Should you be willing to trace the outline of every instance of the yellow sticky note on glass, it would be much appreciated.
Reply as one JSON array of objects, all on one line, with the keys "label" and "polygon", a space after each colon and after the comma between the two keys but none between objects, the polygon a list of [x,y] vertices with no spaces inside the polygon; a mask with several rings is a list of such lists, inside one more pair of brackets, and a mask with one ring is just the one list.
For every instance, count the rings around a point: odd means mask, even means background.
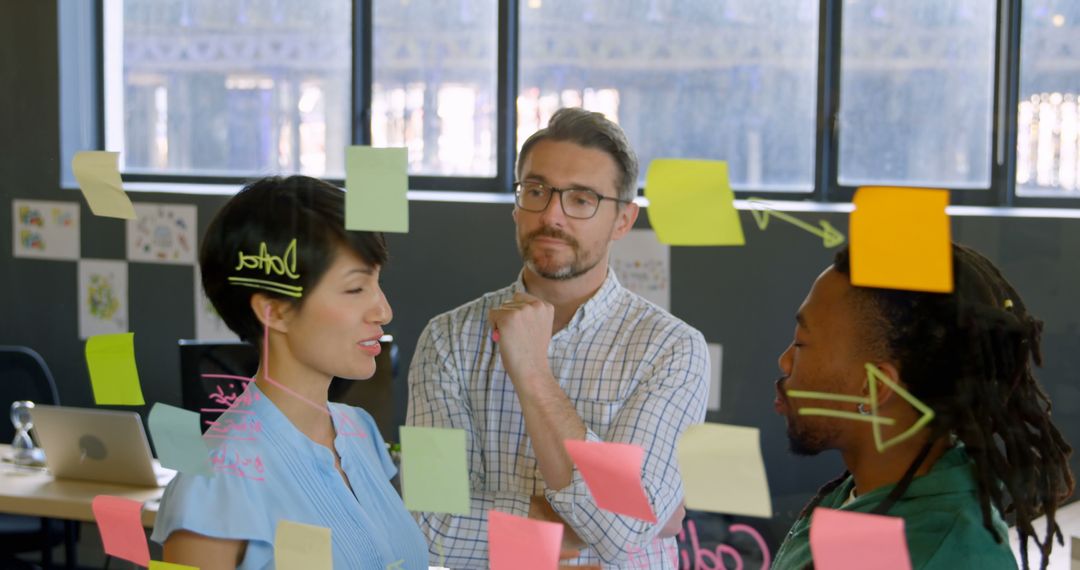
[{"label": "yellow sticky note on glass", "polygon": [[82,151],[75,154],[72,160],[73,173],[85,198],[94,215],[127,219],[136,219],[136,215],[130,199],[123,190],[119,169],[119,153],[103,151]]},{"label": "yellow sticky note on glass", "polygon": [[144,401],[135,361],[133,333],[128,333],[91,336],[86,342],[85,351],[95,402],[99,405],[144,405]]},{"label": "yellow sticky note on glass", "polygon": [[333,566],[332,559],[331,532],[329,528],[299,523],[281,519],[276,527],[274,546],[275,567],[279,570],[332,570]]},{"label": "yellow sticky note on glass", "polygon": [[471,512],[469,480],[466,453],[466,436],[464,431],[459,429],[402,426],[400,430],[402,457],[402,493],[405,506],[410,511],[467,515]]},{"label": "yellow sticky note on glass", "polygon": [[408,232],[408,198],[407,148],[376,148],[364,146],[349,146],[346,153],[346,229],[404,233]]},{"label": "yellow sticky note on glass", "polygon": [[772,514],[771,498],[760,448],[760,434],[757,428],[710,423],[689,426],[677,443],[677,459],[683,479],[686,505],[688,509],[729,514],[771,518]]},{"label": "yellow sticky note on glass", "polygon": [[645,195],[649,202],[647,210],[650,224],[661,243],[679,246],[716,246],[745,245],[745,240],[738,212],[734,207],[734,195],[730,187],[726,162],[721,161],[678,159],[656,159],[651,162],[646,176]]},{"label": "yellow sticky note on glass", "polygon": [[198,567],[174,563],[150,560],[149,570],[199,570]]},{"label": "yellow sticky note on glass", "polygon": [[855,208],[850,217],[849,231],[850,245],[851,283],[858,286],[933,292],[953,292],[952,251],[950,221],[946,211],[948,203],[948,191],[889,187],[864,187],[857,190],[853,200]]}]

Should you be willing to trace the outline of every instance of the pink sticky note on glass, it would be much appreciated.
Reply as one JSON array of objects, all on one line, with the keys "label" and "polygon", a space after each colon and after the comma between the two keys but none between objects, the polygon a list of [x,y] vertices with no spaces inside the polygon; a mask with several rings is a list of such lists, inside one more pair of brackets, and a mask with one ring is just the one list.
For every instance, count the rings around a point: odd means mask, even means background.
[{"label": "pink sticky note on glass", "polygon": [[569,454],[581,473],[598,506],[606,510],[655,523],[657,519],[642,487],[641,476],[644,451],[640,446],[630,444],[566,440],[564,443]]},{"label": "pink sticky note on glass", "polygon": [[563,532],[563,524],[540,521],[491,510],[488,514],[488,533],[490,566],[491,570],[552,570],[558,566]]},{"label": "pink sticky note on glass", "polygon": [[911,564],[904,531],[904,522],[902,518],[822,508],[816,508],[812,515],[810,530],[810,542],[814,566],[818,570],[857,570],[872,567],[879,570],[911,570]]},{"label": "pink sticky note on glass", "polygon": [[99,529],[106,554],[129,561],[144,567],[150,565],[150,555],[144,529],[141,522],[142,502],[113,496],[99,495],[92,500],[92,510]]}]

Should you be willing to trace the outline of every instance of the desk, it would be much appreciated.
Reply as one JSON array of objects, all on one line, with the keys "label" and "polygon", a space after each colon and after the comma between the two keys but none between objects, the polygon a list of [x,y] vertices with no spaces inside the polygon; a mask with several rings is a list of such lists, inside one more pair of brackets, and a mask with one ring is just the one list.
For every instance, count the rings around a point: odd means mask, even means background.
[{"label": "desk", "polygon": [[[96,495],[111,495],[143,502],[142,522],[145,527],[153,528],[159,502],[165,488],[148,488],[92,482],[54,479],[45,469],[25,469],[17,468],[9,462],[0,463],[0,512],[87,522],[94,522],[91,502]],[[0,445],[0,456],[10,456],[10,445]]]}]

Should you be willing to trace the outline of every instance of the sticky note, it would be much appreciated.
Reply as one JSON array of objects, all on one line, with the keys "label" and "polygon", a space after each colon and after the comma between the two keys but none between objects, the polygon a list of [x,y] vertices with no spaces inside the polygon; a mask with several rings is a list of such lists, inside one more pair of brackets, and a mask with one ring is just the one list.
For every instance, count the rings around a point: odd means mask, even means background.
[{"label": "sticky note", "polygon": [[402,495],[406,508],[412,511],[466,515],[470,513],[470,489],[466,453],[466,433],[459,429],[402,426],[400,430],[401,444]]},{"label": "sticky note", "polygon": [[104,495],[99,495],[92,500],[91,507],[101,535],[105,553],[115,557],[133,562],[141,566],[149,566],[150,556],[146,535],[141,520],[142,503],[129,499]]},{"label": "sticky note", "polygon": [[651,162],[646,176],[645,195],[649,202],[647,209],[649,221],[661,243],[680,246],[706,246],[745,245],[745,240],[738,212],[734,207],[734,195],[730,187],[726,162],[719,161],[676,159],[656,159]]},{"label": "sticky note", "polygon": [[201,435],[199,413],[179,408],[158,402],[154,404],[148,416],[147,423],[159,460],[162,466],[191,475],[214,476],[209,460],[210,451]]},{"label": "sticky note", "polygon": [[864,187],[857,190],[853,200],[855,208],[850,217],[850,248],[851,284],[859,286],[934,292],[953,292],[952,252],[950,222],[946,210],[949,198],[947,190],[935,190],[881,187]]},{"label": "sticky note", "polygon": [[94,215],[126,219],[135,219],[136,215],[130,199],[123,190],[119,169],[119,153],[103,151],[82,151],[76,153],[72,160],[73,173],[85,198]]},{"label": "sticky note", "polygon": [[645,449],[636,445],[620,443],[598,442],[590,442],[578,440],[567,440],[563,443],[599,507],[612,512],[625,515],[652,522],[657,520],[642,485],[641,475]]},{"label": "sticky note", "polygon": [[86,341],[85,354],[96,404],[101,405],[143,405],[144,401],[142,393],[135,361],[134,344],[134,332],[93,336]]},{"label": "sticky note", "polygon": [[771,498],[760,448],[760,434],[757,428],[711,423],[691,425],[680,438],[677,444],[677,458],[683,479],[687,509],[768,518],[772,516]]},{"label": "sticky note", "polygon": [[1080,538],[1073,536],[1071,538],[1071,570],[1080,570]]},{"label": "sticky note", "polygon": [[563,525],[559,523],[540,521],[491,510],[488,515],[489,562],[491,570],[552,570],[558,566],[563,532]]},{"label": "sticky note", "polygon": [[198,567],[181,564],[150,560],[149,570],[199,570]]},{"label": "sticky note", "polygon": [[408,233],[408,198],[407,148],[376,148],[364,146],[349,146],[346,153],[346,229],[358,230]]},{"label": "sticky note", "polygon": [[812,515],[810,529],[810,544],[815,570],[861,570],[867,568],[869,561],[873,561],[872,567],[879,570],[911,570],[911,564],[904,532],[904,522],[902,518],[822,508],[816,508]]},{"label": "sticky note", "polygon": [[275,567],[279,570],[332,570],[333,564],[331,541],[331,532],[329,528],[299,523],[281,519],[276,527],[274,546]]}]

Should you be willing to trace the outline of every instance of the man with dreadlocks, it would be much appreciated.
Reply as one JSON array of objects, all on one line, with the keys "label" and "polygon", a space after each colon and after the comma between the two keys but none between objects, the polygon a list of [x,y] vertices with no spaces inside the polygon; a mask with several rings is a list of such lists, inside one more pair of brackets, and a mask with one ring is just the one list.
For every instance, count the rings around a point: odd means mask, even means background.
[{"label": "man with dreadlocks", "polygon": [[[776,410],[785,417],[792,452],[812,456],[829,449],[839,450],[848,471],[824,486],[802,511],[778,552],[772,569],[801,569],[813,567],[808,535],[815,507],[902,517],[913,568],[1016,568],[1001,513],[1015,517],[1025,569],[1029,537],[1037,544],[1045,569],[1054,540],[1063,538],[1054,517],[1057,507],[1073,493],[1074,480],[1067,461],[1072,450],[1050,418],[1050,402],[1033,375],[1032,364],[1041,365],[1039,342],[1042,323],[1029,315],[1019,295],[991,262],[968,247],[953,245],[954,293],[942,294],[851,286],[849,253],[845,249],[818,278],[797,314],[794,340],[778,360],[783,375],[777,382]],[[900,392],[877,380],[868,380],[868,364],[933,410],[933,419],[910,437],[903,437],[924,415]],[[871,425],[872,406],[858,400],[870,397],[870,381],[876,382],[878,417],[892,419],[876,442]],[[1031,522],[1046,514],[1047,534],[1040,540]],[[847,400],[813,398],[807,391],[850,396]],[[801,408],[827,409],[826,415],[800,415]]]}]

